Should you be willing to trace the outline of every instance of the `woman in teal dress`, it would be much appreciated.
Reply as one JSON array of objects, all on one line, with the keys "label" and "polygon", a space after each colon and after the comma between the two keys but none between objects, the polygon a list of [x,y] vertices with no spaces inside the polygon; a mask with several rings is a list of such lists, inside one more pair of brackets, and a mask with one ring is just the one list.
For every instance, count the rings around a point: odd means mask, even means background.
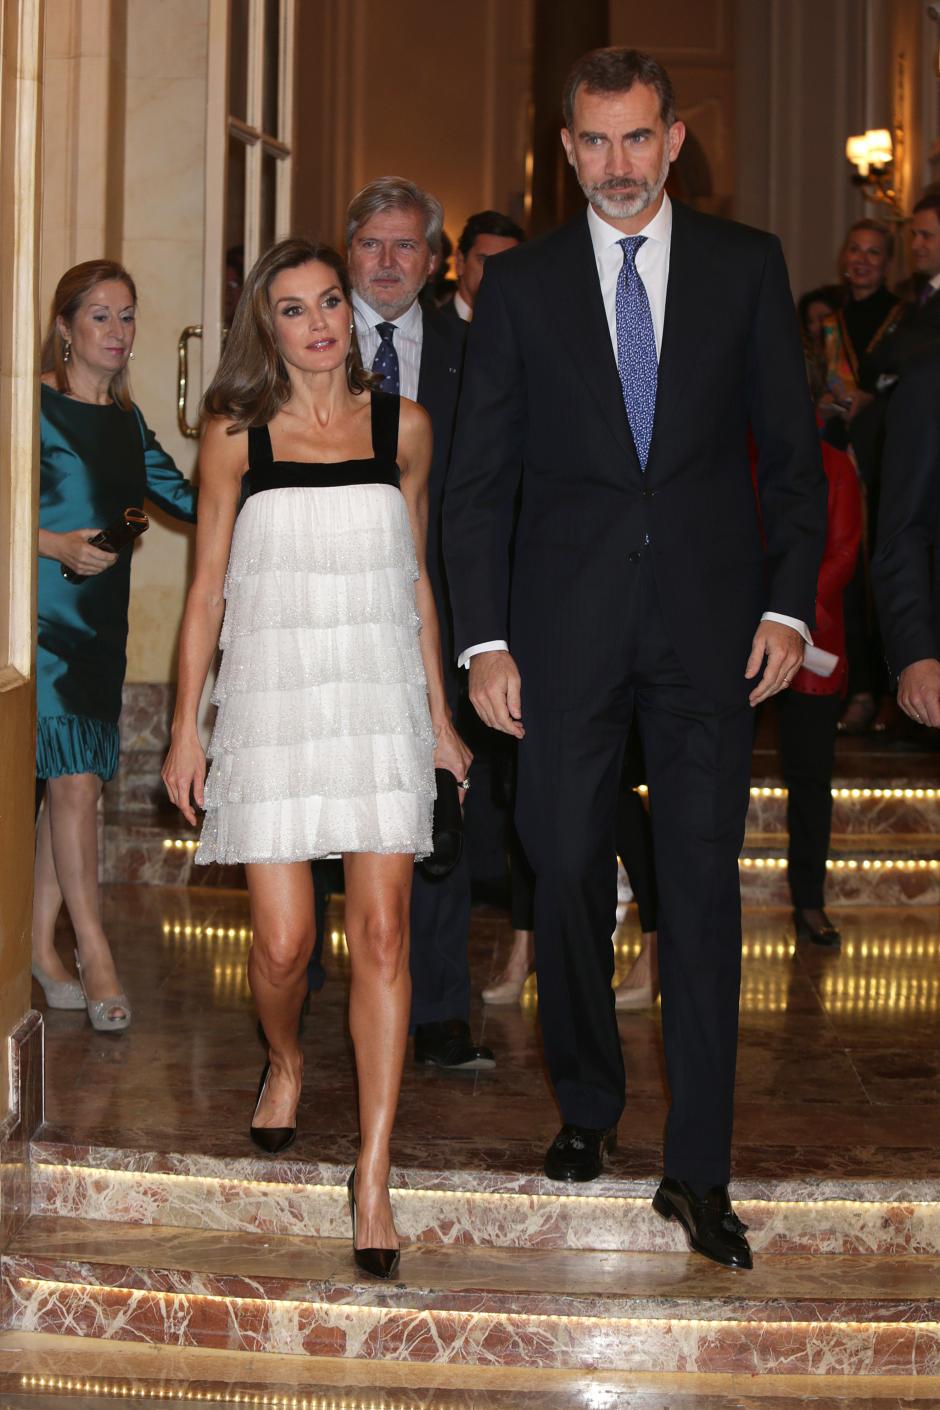
[{"label": "woman in teal dress", "polygon": [[[45,785],[45,803],[38,823],[33,926],[33,970],[51,1007],[87,1008],[94,1027],[111,1032],[127,1028],[131,1017],[101,921],[98,892],[97,804],[102,785],[115,774],[119,752],[119,721],[126,661],[131,545],[115,554],[90,545],[90,538],[122,517],[124,509],[151,501],[175,517],[189,521],[195,519],[195,492],[160,446],[129,396],[127,370],[135,336],[136,290],[129,273],[111,261],[89,261],[66,272],[56,289],[50,326],[42,348],[37,684],[37,780]],[[76,934],[80,984],[76,982],[54,948],[55,923],[64,899]],[[65,568],[81,576],[79,583],[65,579]]]}]

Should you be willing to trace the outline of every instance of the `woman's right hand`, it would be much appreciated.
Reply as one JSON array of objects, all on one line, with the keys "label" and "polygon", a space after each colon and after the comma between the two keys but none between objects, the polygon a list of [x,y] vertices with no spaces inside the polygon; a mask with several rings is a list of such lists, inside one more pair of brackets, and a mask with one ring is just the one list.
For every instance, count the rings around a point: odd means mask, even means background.
[{"label": "woman's right hand", "polygon": [[195,827],[197,820],[191,797],[200,809],[205,810],[204,789],[206,774],[206,756],[197,734],[193,731],[182,737],[173,739],[161,773],[170,801],[179,808],[188,823]]},{"label": "woman's right hand", "polygon": [[96,576],[113,566],[119,556],[115,553],[94,546],[88,541],[99,533],[100,529],[79,529],[69,532],[48,534],[53,543],[40,544],[40,548],[50,547],[55,551],[42,555],[54,557],[74,573],[82,577]]}]

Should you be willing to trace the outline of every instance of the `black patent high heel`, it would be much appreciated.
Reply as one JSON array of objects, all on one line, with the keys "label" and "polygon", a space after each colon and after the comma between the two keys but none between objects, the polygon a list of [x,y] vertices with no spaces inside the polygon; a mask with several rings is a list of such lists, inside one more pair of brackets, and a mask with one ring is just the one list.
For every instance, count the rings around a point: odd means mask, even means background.
[{"label": "black patent high heel", "polygon": [[[261,1150],[268,1154],[276,1154],[286,1149],[294,1140],[296,1133],[296,1125],[288,1127],[258,1127],[251,1123],[250,1130],[251,1141]],[[264,1092],[270,1069],[269,1061],[262,1070],[255,1109],[256,1113]]]},{"label": "black patent high heel", "polygon": [[352,1226],[354,1259],[357,1267],[362,1271],[374,1277],[385,1280],[389,1280],[395,1277],[398,1271],[400,1262],[400,1249],[359,1249],[355,1247],[356,1217],[356,1202],[354,1188],[356,1171],[354,1166],[347,1182],[348,1197]]}]

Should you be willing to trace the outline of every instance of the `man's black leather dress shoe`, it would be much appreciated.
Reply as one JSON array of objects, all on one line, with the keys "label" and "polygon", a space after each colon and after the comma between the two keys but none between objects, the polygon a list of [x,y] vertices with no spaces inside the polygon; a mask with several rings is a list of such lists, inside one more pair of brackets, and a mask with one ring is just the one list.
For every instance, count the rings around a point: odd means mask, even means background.
[{"label": "man's black leather dress shoe", "polygon": [[809,941],[820,946],[833,948],[841,946],[841,934],[828,917],[824,910],[819,910],[822,924],[816,925],[811,923],[805,911],[797,909],[793,911],[797,941]]},{"label": "man's black leather dress shoe", "polygon": [[653,1199],[653,1209],[667,1220],[677,1218],[685,1230],[691,1249],[726,1267],[752,1269],[751,1251],[745,1236],[748,1227],[734,1214],[726,1186],[714,1186],[701,1195],[685,1182],[664,1177]]},{"label": "man's black leather dress shoe", "polygon": [[487,1047],[472,1043],[469,1025],[462,1020],[453,1019],[441,1022],[416,1025],[414,1036],[414,1058],[416,1063],[435,1066],[447,1070],[476,1071],[492,1069],[496,1066],[493,1051]]},{"label": "man's black leather dress shoe", "polygon": [[570,1182],[586,1182],[595,1179],[602,1173],[605,1154],[612,1153],[616,1148],[616,1130],[588,1128],[566,1123],[547,1151],[544,1163],[544,1172],[549,1179]]}]

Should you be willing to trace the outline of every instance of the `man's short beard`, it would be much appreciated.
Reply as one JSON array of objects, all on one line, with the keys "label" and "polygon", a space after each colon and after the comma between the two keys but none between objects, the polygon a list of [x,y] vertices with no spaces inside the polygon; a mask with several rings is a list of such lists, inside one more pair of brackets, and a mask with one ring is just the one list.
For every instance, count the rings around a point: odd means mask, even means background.
[{"label": "man's short beard", "polygon": [[670,161],[667,143],[664,147],[662,164],[656,182],[642,180],[631,183],[631,189],[620,193],[609,188],[624,185],[623,180],[613,180],[592,185],[579,181],[582,191],[591,204],[604,215],[612,219],[628,219],[636,217],[655,203],[668,179]]},{"label": "man's short beard", "polygon": [[409,293],[405,282],[400,283],[394,291],[384,295],[367,281],[363,287],[353,286],[360,296],[375,312],[380,314],[388,321],[394,321],[408,311],[414,303],[420,293],[420,288],[415,292]]}]

